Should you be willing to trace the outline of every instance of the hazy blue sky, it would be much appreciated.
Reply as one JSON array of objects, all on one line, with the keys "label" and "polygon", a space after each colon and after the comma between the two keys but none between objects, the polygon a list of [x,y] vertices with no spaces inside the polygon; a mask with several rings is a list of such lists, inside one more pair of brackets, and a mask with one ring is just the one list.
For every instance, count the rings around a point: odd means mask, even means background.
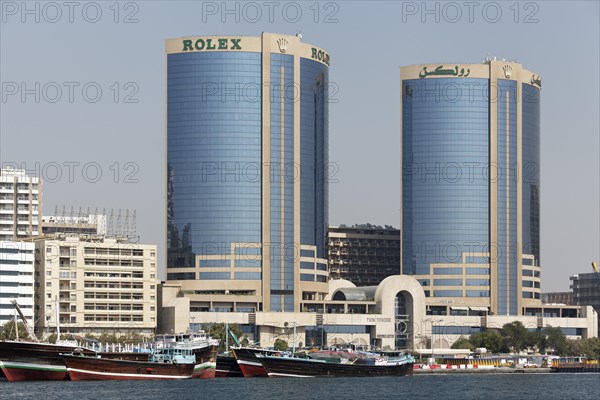
[{"label": "hazy blue sky", "polygon": [[303,41],[323,47],[331,53],[330,79],[339,88],[330,107],[330,161],[340,167],[330,187],[330,224],[371,222],[399,226],[399,103],[399,65],[448,62],[479,63],[487,56],[514,59],[543,77],[542,110],[541,185],[543,291],[569,290],[569,276],[579,272],[591,272],[590,261],[599,258],[599,211],[599,27],[600,13],[598,1],[478,2],[281,2],[227,3],[227,14],[222,2],[177,2],[155,1],[115,2],[29,3],[1,1],[0,76],[2,83],[0,126],[0,162],[21,164],[44,177],[44,214],[53,214],[55,207],[137,209],[137,229],[144,243],[157,243],[162,257],[164,249],[165,60],[164,39],[183,36],[222,34],[258,35],[263,31],[291,34],[302,31]]}]

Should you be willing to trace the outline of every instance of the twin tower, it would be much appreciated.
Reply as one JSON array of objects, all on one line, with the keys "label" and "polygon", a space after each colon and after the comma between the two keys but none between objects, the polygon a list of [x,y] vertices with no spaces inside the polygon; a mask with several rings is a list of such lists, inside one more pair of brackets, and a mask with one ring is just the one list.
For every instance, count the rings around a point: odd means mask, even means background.
[{"label": "twin tower", "polygon": [[[264,33],[259,37],[235,36],[209,36],[169,39],[166,43],[167,87],[167,281],[180,281],[183,292],[202,297],[213,294],[236,295],[236,311],[298,311],[303,300],[324,300],[328,293],[327,248],[328,204],[328,106],[330,54],[321,48],[301,42],[302,37]],[[540,302],[539,243],[539,77],[513,62],[487,60],[484,64],[441,64],[405,67],[401,69],[402,105],[402,222],[403,261],[397,272],[416,276],[431,300],[488,307],[495,313],[517,315],[528,302]],[[211,310],[219,311],[218,304],[211,300]]]}]

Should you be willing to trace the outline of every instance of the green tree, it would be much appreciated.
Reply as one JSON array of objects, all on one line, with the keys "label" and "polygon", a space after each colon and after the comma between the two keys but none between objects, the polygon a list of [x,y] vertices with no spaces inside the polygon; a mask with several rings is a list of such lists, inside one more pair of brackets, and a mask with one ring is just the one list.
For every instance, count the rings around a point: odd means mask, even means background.
[{"label": "green tree", "polygon": [[501,336],[503,337],[505,346],[509,351],[517,353],[527,348],[528,334],[529,333],[522,323],[519,321],[513,321],[515,322],[508,323],[503,326],[500,332]]},{"label": "green tree", "polygon": [[526,343],[527,347],[532,348],[536,347],[539,353],[544,353],[547,347],[547,340],[546,336],[542,331],[536,330],[537,331],[528,332],[526,339]]},{"label": "green tree", "polygon": [[274,345],[274,349],[280,351],[285,351],[289,348],[288,343],[286,340],[279,338],[275,340]]},{"label": "green tree", "polygon": [[561,352],[555,352],[556,354],[570,356],[579,356],[584,355],[584,350],[581,339],[579,340],[565,339],[565,349]]},{"label": "green tree", "polygon": [[489,329],[480,333],[472,334],[469,340],[470,340],[474,347],[475,348],[485,348],[492,353],[496,353],[501,351],[503,346],[503,338],[497,330]]},{"label": "green tree", "polygon": [[103,333],[99,336],[98,340],[99,342],[104,343],[118,343],[118,339],[115,334]]},{"label": "green tree", "polygon": [[566,355],[569,351],[569,343],[568,343],[565,335],[560,328],[556,327],[547,326],[544,331],[546,338],[547,347],[553,349],[554,354],[561,355]]},{"label": "green tree", "polygon": [[[231,336],[227,338],[226,331],[226,327],[225,323],[215,323],[211,324],[205,324],[203,328],[212,338],[220,340],[219,348],[219,352],[224,352],[226,349],[226,344],[227,340],[230,345],[235,345]],[[239,324],[229,324],[228,329],[238,338],[242,337],[243,333]]]},{"label": "green tree", "polygon": [[468,338],[462,336],[456,340],[452,345],[451,348],[454,349],[470,349],[472,352],[475,348],[475,347]]},{"label": "green tree", "polygon": [[592,338],[584,339],[580,342],[582,342],[582,353],[589,359],[593,359],[600,360],[600,338],[596,337]]},{"label": "green tree", "polygon": [[48,342],[53,344],[56,343],[57,338],[57,334],[55,333],[51,333],[47,338],[47,340]]},{"label": "green tree", "polygon": [[[10,320],[4,323],[0,329],[0,340],[15,340],[16,338],[15,325],[14,320]],[[17,322],[18,335],[19,339],[26,339],[30,337],[25,326],[22,322]]]},{"label": "green tree", "polygon": [[140,333],[132,331],[128,332],[126,333],[128,334],[122,335],[118,338],[119,342],[119,343],[128,344],[138,344],[144,341],[144,337]]},{"label": "green tree", "polygon": [[[46,340],[50,343],[56,343],[57,339],[57,334],[55,333],[49,334]],[[61,340],[75,340],[75,337],[71,334],[61,334]]]}]

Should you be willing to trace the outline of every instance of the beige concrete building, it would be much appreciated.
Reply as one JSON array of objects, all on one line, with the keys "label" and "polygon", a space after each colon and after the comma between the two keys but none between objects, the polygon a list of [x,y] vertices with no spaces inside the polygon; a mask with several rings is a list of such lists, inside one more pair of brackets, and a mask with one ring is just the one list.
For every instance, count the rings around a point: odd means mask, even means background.
[{"label": "beige concrete building", "polygon": [[0,169],[0,241],[10,241],[33,236],[37,236],[42,233],[40,228],[42,212],[42,182],[40,178],[27,175],[26,170],[15,169],[7,167]]},{"label": "beige concrete building", "polygon": [[99,214],[88,214],[84,215],[74,216],[55,215],[42,217],[42,234],[63,233],[70,233],[96,235],[107,235],[107,216]]},{"label": "beige concrete building", "polygon": [[106,333],[119,335],[134,332],[149,336],[155,332],[157,315],[156,304],[156,246],[128,242],[122,239],[88,235],[73,235],[58,233],[48,235],[44,238],[35,242],[36,292],[35,296],[36,330],[38,335],[55,332],[58,318],[61,332],[81,335]]},{"label": "beige concrete building", "polygon": [[[319,345],[323,344],[331,346],[351,343],[357,345],[370,345],[380,348],[414,349],[424,354],[429,354],[433,351],[447,349],[461,336],[466,336],[491,328],[501,328],[504,324],[520,320],[527,328],[536,329],[549,326],[560,327],[569,338],[585,338],[598,336],[597,326],[598,314],[589,306],[583,307],[559,305],[546,305],[538,307],[527,316],[500,316],[488,314],[487,308],[447,305],[444,310],[432,310],[423,288],[416,279],[407,275],[396,275],[384,279],[378,286],[358,287],[346,280],[329,280],[330,295],[323,300],[302,301],[302,312],[283,313],[271,312],[248,312],[234,309],[228,312],[209,310],[196,307],[194,296],[182,295],[180,283],[163,283],[161,290],[159,331],[185,332],[189,329],[198,329],[202,324],[219,323],[238,323],[250,339],[265,347],[272,346],[276,339],[281,338],[291,344]],[[222,294],[214,296],[213,305],[234,301],[235,295]]]},{"label": "beige concrete building", "polygon": [[494,58],[479,64],[464,64],[458,63],[414,65],[400,68],[401,84],[402,186],[401,191],[402,273],[413,275],[424,286],[428,301],[433,306],[444,308],[448,305],[485,308],[493,315],[528,315],[530,308],[539,308],[541,304],[540,225],[540,76],[514,61],[498,60]]}]

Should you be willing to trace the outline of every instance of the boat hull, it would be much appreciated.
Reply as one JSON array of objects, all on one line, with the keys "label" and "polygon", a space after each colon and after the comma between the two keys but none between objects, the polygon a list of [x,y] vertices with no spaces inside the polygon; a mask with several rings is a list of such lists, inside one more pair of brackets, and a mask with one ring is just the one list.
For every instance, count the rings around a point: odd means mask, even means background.
[{"label": "boat hull", "polygon": [[210,379],[215,378],[216,372],[216,363],[212,362],[204,362],[206,363],[196,364],[193,371],[192,378],[197,379]]},{"label": "boat hull", "polygon": [[267,356],[258,358],[268,372],[269,377],[319,377],[323,376],[342,377],[377,376],[403,376],[412,374],[413,367],[414,363],[409,363],[394,365],[343,364],[323,362],[306,359],[286,357],[271,357]]},{"label": "boat hull", "polygon": [[61,352],[72,352],[74,347],[40,343],[20,342],[7,342],[0,342],[0,367],[8,380],[12,382],[21,381],[50,380],[67,380],[69,379],[65,365],[60,355]]},{"label": "boat hull", "polygon": [[215,377],[219,378],[226,377],[244,377],[237,362],[234,356],[229,356],[221,355],[217,357]]},{"label": "boat hull", "polygon": [[209,379],[215,378],[216,373],[218,346],[214,345],[210,345],[202,348],[193,349],[193,352],[196,358],[196,364],[192,378]]},{"label": "boat hull", "polygon": [[240,369],[244,377],[268,377],[268,373],[258,358],[257,360],[256,354],[263,354],[267,351],[261,349],[239,348],[232,349]]},{"label": "boat hull", "polygon": [[4,375],[9,382],[30,381],[51,381],[68,380],[68,375],[65,365],[37,364],[33,362],[22,362],[0,361],[0,367]]},{"label": "boat hull", "polygon": [[108,359],[63,355],[63,359],[66,366],[70,379],[75,381],[86,380],[164,380],[189,379],[193,375],[195,364],[158,363]]},{"label": "boat hull", "polygon": [[268,377],[268,374],[264,367],[260,362],[256,361],[251,361],[241,360],[243,361],[237,360],[244,377]]}]

